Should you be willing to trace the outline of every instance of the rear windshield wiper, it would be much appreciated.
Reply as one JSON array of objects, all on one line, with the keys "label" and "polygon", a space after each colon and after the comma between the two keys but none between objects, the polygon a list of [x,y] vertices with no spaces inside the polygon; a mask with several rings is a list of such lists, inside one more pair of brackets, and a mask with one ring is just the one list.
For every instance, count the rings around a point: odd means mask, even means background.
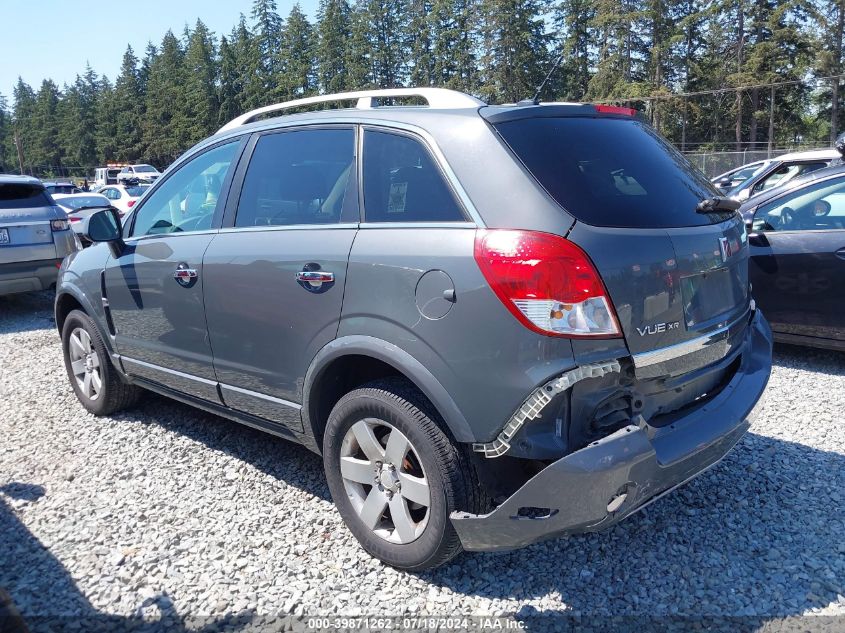
[{"label": "rear windshield wiper", "polygon": [[724,197],[714,197],[710,198],[707,198],[699,202],[696,208],[696,212],[701,213],[728,212],[735,212],[740,208],[741,204],[739,201]]}]

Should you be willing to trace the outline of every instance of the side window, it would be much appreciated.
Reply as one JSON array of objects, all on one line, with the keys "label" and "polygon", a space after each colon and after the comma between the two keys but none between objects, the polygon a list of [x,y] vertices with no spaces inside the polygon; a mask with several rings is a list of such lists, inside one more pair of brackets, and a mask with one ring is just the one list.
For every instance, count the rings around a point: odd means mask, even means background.
[{"label": "side window", "polygon": [[354,160],[355,133],[352,128],[340,129],[302,129],[264,135],[258,141],[246,172],[235,219],[235,227],[278,226],[309,224],[339,224]]},{"label": "side window", "polygon": [[758,193],[786,183],[796,177],[825,167],[827,163],[822,162],[816,163],[798,163],[782,165],[771,174],[759,182],[753,189],[754,194]]},{"label": "side window", "polygon": [[225,177],[234,158],[239,141],[234,141],[205,152],[183,165],[146,199],[145,204],[137,211],[131,237],[203,230],[211,228],[213,216]]},{"label": "side window", "polygon": [[838,178],[806,187],[779,198],[773,202],[760,206],[755,213],[752,228],[756,232],[779,231],[795,231],[845,229],[845,178]]},{"label": "side window", "polygon": [[465,217],[455,197],[426,147],[417,140],[407,136],[378,131],[366,130],[364,135],[363,164],[363,182],[365,217],[366,222],[439,222],[466,221]]}]

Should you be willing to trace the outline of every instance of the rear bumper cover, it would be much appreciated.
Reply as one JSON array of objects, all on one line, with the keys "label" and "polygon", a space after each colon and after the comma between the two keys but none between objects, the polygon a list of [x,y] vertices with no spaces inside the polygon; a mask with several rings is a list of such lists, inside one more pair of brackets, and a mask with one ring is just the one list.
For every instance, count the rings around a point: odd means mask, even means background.
[{"label": "rear bumper cover", "polygon": [[717,463],[733,448],[750,426],[749,415],[765,389],[771,369],[772,332],[758,310],[753,316],[746,333],[740,366],[736,374],[718,395],[667,427],[655,428],[645,424],[628,426],[551,464],[532,478],[495,510],[482,516],[455,511],[450,518],[465,550],[501,550],[517,548],[548,538],[565,534],[600,531],[613,525]]},{"label": "rear bumper cover", "polygon": [[41,290],[48,288],[56,282],[58,274],[58,265],[63,260],[59,259],[38,260],[0,264],[0,295]]}]

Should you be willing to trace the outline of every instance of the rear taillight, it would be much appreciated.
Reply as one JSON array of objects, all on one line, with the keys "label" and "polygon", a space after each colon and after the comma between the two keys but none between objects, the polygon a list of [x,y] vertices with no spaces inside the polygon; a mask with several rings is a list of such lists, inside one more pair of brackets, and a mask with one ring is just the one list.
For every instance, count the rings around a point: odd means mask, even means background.
[{"label": "rear taillight", "polygon": [[508,309],[528,328],[546,335],[569,337],[618,337],[620,331],[614,311],[601,279],[587,255],[575,244],[559,236],[546,233],[515,230],[478,230],[475,242],[475,259],[491,287]]},{"label": "rear taillight", "polygon": [[51,229],[54,231],[63,231],[69,229],[69,224],[67,220],[51,220]]},{"label": "rear taillight", "polygon": [[74,216],[69,216],[68,219],[70,223],[74,223],[78,222],[82,220],[82,218]]},{"label": "rear taillight", "polygon": [[127,202],[127,206],[130,208],[133,207],[136,202],[136,200],[130,200]]}]

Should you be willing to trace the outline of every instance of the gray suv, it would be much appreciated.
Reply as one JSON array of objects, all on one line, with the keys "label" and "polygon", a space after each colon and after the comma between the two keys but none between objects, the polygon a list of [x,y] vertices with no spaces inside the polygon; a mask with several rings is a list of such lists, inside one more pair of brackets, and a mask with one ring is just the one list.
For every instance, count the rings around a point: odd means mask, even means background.
[{"label": "gray suv", "polygon": [[14,293],[36,291],[51,288],[56,282],[59,266],[66,255],[77,249],[77,242],[71,229],[65,212],[55,204],[40,180],[28,176],[0,175],[0,296]]},{"label": "gray suv", "polygon": [[[113,211],[101,211],[86,221],[85,236],[96,244],[68,259],[61,272],[55,310],[70,384],[87,410],[102,416],[131,405],[147,389],[300,443],[322,455],[329,487],[343,520],[368,552],[395,567],[418,570],[443,564],[461,551],[516,548],[551,536],[606,529],[716,463],[741,439],[771,371],[771,332],[749,295],[747,239],[742,219],[718,198],[710,183],[629,110],[605,106],[527,103],[492,107],[464,94],[438,89],[399,89],[316,97],[263,108],[241,116],[183,155],[151,188],[122,227]],[[352,103],[350,108],[270,115],[332,101]]]}]

